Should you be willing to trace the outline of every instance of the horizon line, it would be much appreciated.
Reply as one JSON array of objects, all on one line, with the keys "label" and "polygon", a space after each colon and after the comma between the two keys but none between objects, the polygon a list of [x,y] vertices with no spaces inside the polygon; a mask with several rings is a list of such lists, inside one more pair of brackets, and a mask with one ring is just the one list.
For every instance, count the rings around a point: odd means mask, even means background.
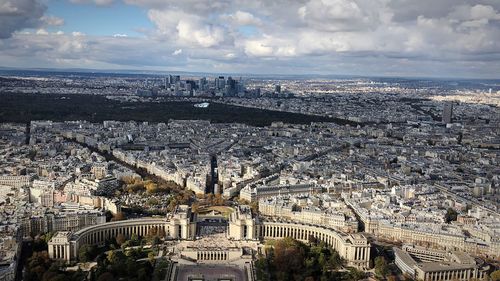
[{"label": "horizon line", "polygon": [[134,69],[106,69],[84,68],[69,68],[33,67],[20,67],[0,66],[0,71],[24,71],[47,72],[55,72],[68,73],[72,72],[89,73],[128,74],[159,75],[172,73],[173,74],[188,74],[196,76],[204,74],[206,76],[215,76],[223,74],[232,76],[272,78],[285,77],[295,77],[310,78],[313,76],[332,78],[336,77],[343,78],[388,78],[411,79],[422,79],[445,80],[500,80],[500,78],[458,77],[450,76],[418,76],[379,75],[344,74],[320,74],[310,73],[294,74],[272,73],[256,73],[234,72],[211,72],[195,71],[173,70],[152,70],[148,69],[144,70]]}]

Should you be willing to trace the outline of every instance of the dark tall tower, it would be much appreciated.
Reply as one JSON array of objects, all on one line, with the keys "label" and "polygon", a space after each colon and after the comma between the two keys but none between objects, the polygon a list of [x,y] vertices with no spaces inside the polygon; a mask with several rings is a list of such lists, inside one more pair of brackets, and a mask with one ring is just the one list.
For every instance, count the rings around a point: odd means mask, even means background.
[{"label": "dark tall tower", "polygon": [[453,103],[451,102],[445,102],[444,107],[443,105],[442,122],[446,124],[447,124],[452,122],[453,108]]},{"label": "dark tall tower", "polygon": [[279,85],[275,85],[275,93],[281,93],[281,85],[277,84]]}]

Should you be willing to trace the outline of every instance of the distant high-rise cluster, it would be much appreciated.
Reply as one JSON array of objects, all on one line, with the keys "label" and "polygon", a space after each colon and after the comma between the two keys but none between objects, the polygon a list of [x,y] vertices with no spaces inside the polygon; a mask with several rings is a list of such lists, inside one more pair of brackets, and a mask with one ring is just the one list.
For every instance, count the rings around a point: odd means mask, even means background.
[{"label": "distant high-rise cluster", "polygon": [[230,76],[216,76],[212,80],[205,77],[181,79],[180,75],[169,75],[163,78],[157,78],[151,77],[141,81],[136,91],[137,96],[145,97],[168,96],[195,97],[242,97],[246,98],[253,97],[253,98],[260,97],[287,98],[294,96],[290,91],[283,91],[282,85],[278,84],[270,84],[267,91],[261,91],[261,87],[256,87],[252,89],[247,89],[245,85],[245,81],[240,77],[236,79]]}]

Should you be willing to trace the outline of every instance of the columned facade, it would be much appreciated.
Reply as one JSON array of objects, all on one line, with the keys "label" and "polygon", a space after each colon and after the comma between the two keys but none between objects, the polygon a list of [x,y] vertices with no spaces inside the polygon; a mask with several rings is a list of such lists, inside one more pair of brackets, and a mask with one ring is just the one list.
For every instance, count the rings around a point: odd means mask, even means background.
[{"label": "columned facade", "polygon": [[[340,256],[346,260],[348,265],[364,269],[369,267],[370,251],[370,245],[366,237],[361,234],[345,234],[332,229],[314,225],[287,222],[265,221],[260,221],[258,217],[253,215],[249,206],[237,206],[230,216],[227,237],[234,240],[279,239],[289,237],[306,242],[312,237],[324,242],[338,252]],[[180,206],[173,215],[166,218],[144,218],[113,222],[87,227],[76,232],[60,232],[49,241],[49,254],[52,259],[69,261],[77,259],[79,248],[84,245],[104,245],[106,240],[113,239],[120,234],[129,239],[134,234],[138,236],[159,235],[167,239],[194,239],[196,235],[196,215],[191,213],[190,208],[186,206]],[[234,250],[199,249],[191,250],[185,249],[183,254],[194,260],[207,261],[231,260],[235,258],[241,257],[242,253]]]},{"label": "columned facade", "polygon": [[265,221],[256,226],[256,236],[265,239],[280,239],[286,237],[290,237],[305,242],[309,241],[309,237],[313,237],[325,243],[333,248],[347,261],[348,265],[360,268],[369,268],[370,252],[370,245],[366,237],[360,234],[342,234],[334,230],[318,226],[293,223],[276,222]]},{"label": "columned facade", "polygon": [[134,234],[141,237],[149,235],[160,235],[164,238],[169,239],[192,239],[195,237],[196,225],[192,223],[180,220],[172,219],[168,220],[163,218],[142,218],[137,219],[113,222],[88,227],[74,233],[68,232],[60,232],[50,240],[48,244],[49,248],[49,254],[50,258],[54,259],[70,261],[76,259],[78,255],[78,249],[84,245],[94,245],[99,246],[105,244],[106,240],[115,239],[117,235],[121,234],[128,239]]}]

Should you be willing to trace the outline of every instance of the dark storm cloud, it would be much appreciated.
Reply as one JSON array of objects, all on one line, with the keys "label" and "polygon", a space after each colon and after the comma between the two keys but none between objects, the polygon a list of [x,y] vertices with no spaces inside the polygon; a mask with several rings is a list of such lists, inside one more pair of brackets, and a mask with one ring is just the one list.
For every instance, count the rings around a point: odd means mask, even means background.
[{"label": "dark storm cloud", "polygon": [[0,38],[8,38],[12,36],[13,32],[27,28],[32,28],[37,27],[43,22],[42,18],[47,7],[36,0],[0,0]]}]

